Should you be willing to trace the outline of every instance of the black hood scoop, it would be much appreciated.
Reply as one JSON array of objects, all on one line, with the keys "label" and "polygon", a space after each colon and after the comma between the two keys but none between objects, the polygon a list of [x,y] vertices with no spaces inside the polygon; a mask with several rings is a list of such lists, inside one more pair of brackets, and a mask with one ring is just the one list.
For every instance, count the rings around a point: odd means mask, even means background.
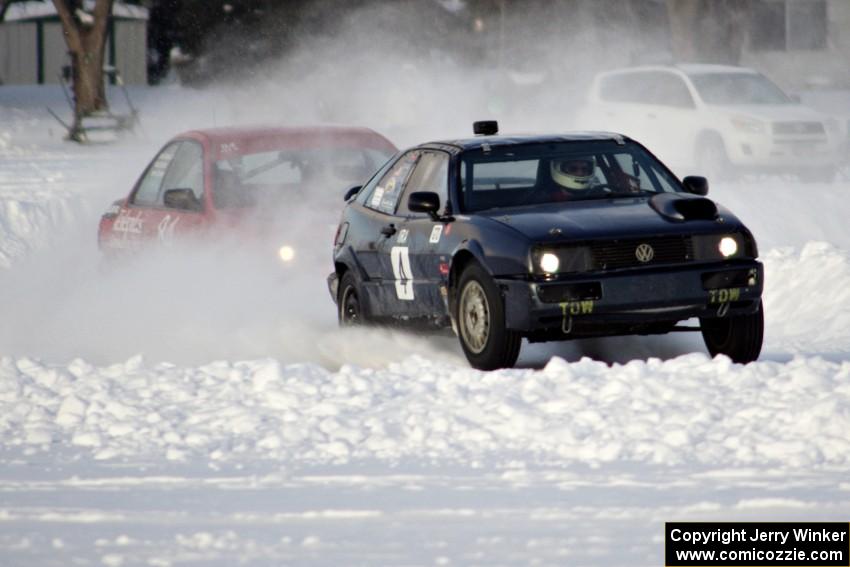
[{"label": "black hood scoop", "polygon": [[649,201],[650,206],[663,217],[672,220],[678,221],[701,220],[715,220],[718,215],[717,205],[708,198],[688,194],[676,193],[661,193],[652,197]]}]

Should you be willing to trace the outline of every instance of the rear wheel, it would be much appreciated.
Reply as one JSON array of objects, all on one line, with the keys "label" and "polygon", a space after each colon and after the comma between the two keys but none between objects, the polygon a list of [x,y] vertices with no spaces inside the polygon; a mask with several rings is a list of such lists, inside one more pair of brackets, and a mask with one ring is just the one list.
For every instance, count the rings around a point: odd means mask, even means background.
[{"label": "rear wheel", "polygon": [[483,370],[513,367],[518,357],[522,341],[520,333],[506,329],[505,313],[502,299],[496,284],[481,266],[473,263],[464,269],[460,277],[457,290],[458,296],[455,316],[461,345],[468,360],[473,367]]},{"label": "rear wheel", "polygon": [[736,363],[746,363],[754,361],[758,358],[762,347],[764,326],[763,309],[760,302],[757,312],[751,314],[722,318],[705,318],[700,320],[700,325],[703,338],[709,353],[713,356],[720,354],[728,355]]},{"label": "rear wheel", "polygon": [[356,278],[351,271],[346,271],[341,279],[338,294],[338,317],[339,325],[343,327],[361,325],[366,322],[363,312],[358,288]]}]

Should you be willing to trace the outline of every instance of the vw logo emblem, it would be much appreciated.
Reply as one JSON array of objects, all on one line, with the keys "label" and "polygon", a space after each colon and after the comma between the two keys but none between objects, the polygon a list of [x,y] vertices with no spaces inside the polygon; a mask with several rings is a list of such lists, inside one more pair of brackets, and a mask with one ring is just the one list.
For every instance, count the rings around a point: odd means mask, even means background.
[{"label": "vw logo emblem", "polygon": [[635,251],[635,255],[638,261],[642,263],[646,263],[652,260],[654,256],[654,249],[648,244],[644,243],[639,245],[638,245]]}]

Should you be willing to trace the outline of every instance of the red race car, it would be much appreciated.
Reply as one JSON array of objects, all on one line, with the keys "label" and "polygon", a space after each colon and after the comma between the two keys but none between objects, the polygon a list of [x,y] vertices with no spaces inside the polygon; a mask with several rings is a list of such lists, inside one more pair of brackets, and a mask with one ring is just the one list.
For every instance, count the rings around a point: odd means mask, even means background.
[{"label": "red race car", "polygon": [[[329,225],[334,225],[345,189],[354,185],[361,185],[398,150],[390,141],[370,129],[350,127],[321,126],[310,127],[222,128],[190,131],[176,136],[163,147],[145,170],[128,196],[115,202],[100,220],[98,238],[100,248],[108,257],[139,249],[149,243],[170,244],[178,235],[197,234],[209,229],[219,232],[221,228],[250,226],[255,232],[282,216],[275,212],[292,210],[309,202],[311,211],[327,212]],[[282,247],[279,252],[284,261],[291,252]],[[303,215],[297,213],[284,215],[291,221]]]}]

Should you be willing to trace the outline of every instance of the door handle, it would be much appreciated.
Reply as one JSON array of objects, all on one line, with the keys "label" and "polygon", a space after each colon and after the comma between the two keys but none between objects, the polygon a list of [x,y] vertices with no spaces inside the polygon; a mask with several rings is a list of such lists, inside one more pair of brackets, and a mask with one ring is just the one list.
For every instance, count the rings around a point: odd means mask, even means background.
[{"label": "door handle", "polygon": [[394,235],[397,231],[394,224],[390,224],[381,228],[381,234],[387,237]]}]

